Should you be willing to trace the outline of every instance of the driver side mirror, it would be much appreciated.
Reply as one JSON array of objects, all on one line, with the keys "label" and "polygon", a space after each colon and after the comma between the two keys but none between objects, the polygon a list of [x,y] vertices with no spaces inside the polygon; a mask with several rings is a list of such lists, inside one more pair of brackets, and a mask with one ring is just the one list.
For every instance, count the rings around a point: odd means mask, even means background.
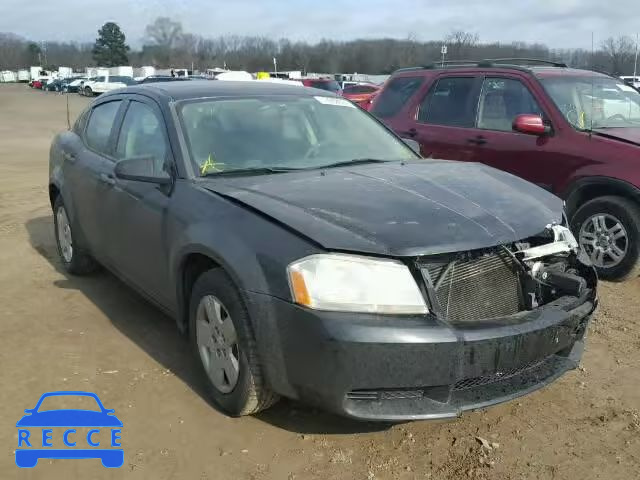
[{"label": "driver side mirror", "polygon": [[403,142],[408,146],[416,153],[421,156],[420,144],[416,141],[412,139],[404,138],[402,138]]},{"label": "driver side mirror", "polygon": [[119,161],[116,165],[114,171],[116,177],[120,179],[163,185],[170,184],[172,181],[171,177],[165,171],[157,172],[155,167],[156,163],[155,159],[151,157],[136,157]]},{"label": "driver side mirror", "polygon": [[522,133],[540,136],[549,133],[551,130],[550,126],[544,124],[543,118],[539,115],[535,114],[520,114],[514,118],[512,127],[514,131]]}]

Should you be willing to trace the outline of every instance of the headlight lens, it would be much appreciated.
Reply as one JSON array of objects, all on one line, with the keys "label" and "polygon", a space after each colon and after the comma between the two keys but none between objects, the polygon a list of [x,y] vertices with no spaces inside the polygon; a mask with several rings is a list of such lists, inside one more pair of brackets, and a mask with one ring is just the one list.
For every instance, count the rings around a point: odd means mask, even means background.
[{"label": "headlight lens", "polygon": [[293,298],[296,303],[310,308],[322,310],[378,313],[391,314],[423,314],[429,312],[424,299],[414,279],[406,265],[399,261],[388,259],[379,259],[343,254],[319,254],[304,258],[289,265],[288,270],[289,281]]}]

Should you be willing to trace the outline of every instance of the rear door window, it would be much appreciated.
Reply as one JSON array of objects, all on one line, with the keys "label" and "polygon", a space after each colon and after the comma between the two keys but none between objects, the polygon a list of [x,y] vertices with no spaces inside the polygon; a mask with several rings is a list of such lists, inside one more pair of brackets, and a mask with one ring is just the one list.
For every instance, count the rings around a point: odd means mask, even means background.
[{"label": "rear door window", "polygon": [[113,125],[122,101],[113,101],[101,104],[93,108],[85,132],[85,140],[88,147],[97,152],[107,155],[111,153],[111,148],[109,141]]},{"label": "rear door window", "polygon": [[465,127],[473,127],[475,123],[478,96],[476,88],[477,77],[445,77],[438,80],[435,86],[430,90],[421,104],[418,116],[418,122],[446,126]]},{"label": "rear door window", "polygon": [[423,83],[423,77],[398,77],[390,81],[378,96],[371,113],[381,118],[388,118],[397,114]]}]

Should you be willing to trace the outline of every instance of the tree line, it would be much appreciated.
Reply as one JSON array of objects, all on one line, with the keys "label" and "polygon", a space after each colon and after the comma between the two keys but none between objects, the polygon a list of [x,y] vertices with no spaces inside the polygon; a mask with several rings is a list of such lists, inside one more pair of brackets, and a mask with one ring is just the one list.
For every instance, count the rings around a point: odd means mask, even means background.
[{"label": "tree line", "polygon": [[279,70],[301,70],[305,72],[328,72],[386,74],[403,67],[429,64],[441,61],[441,47],[444,42],[448,46],[447,60],[523,57],[563,62],[577,68],[590,68],[617,75],[633,73],[636,44],[629,36],[611,37],[602,42],[596,50],[551,48],[543,44],[522,42],[500,43],[481,42],[477,33],[453,30],[445,39],[434,41],[418,41],[412,34],[402,39],[356,39],[348,41],[323,40],[313,43],[283,39],[276,40],[261,36],[246,36],[230,35],[211,38],[184,31],[182,24],[167,17],[160,17],[146,27],[144,43],[140,49],[132,51],[126,43],[126,37],[117,24],[109,21],[101,28],[95,43],[59,42],[33,42],[10,33],[0,33],[0,70],[25,68],[31,65],[41,65],[54,69],[58,66],[67,66],[81,70],[88,66],[149,65],[164,68],[193,68],[201,70],[214,67],[253,71],[272,71],[275,56]]}]

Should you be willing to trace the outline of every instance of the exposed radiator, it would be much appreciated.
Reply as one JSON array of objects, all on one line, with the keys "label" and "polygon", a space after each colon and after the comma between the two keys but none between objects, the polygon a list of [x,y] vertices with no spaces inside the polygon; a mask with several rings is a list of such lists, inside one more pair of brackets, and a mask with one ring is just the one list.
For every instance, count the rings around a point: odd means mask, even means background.
[{"label": "exposed radiator", "polygon": [[446,263],[429,263],[424,266],[428,271],[435,288],[440,307],[449,321],[465,322],[488,319],[515,314],[522,310],[521,288],[518,268],[512,258],[507,253],[499,252],[493,252],[469,259],[456,259]]}]

